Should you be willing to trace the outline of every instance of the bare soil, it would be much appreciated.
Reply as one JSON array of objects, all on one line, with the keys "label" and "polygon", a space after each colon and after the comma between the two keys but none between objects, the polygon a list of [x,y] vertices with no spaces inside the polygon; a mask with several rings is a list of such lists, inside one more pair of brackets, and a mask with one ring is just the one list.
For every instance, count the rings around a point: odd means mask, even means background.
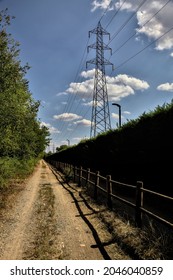
[{"label": "bare soil", "polygon": [[100,218],[101,213],[108,210],[104,207],[100,207],[96,204],[90,203],[82,193],[82,190],[73,184],[64,183],[64,181],[61,173],[52,172],[51,168],[44,161],[40,161],[33,174],[20,186],[14,184],[13,189],[13,194],[8,196],[3,206],[0,210],[0,260],[7,260],[42,259],[60,259],[79,260],[86,259],[90,260],[117,259],[130,259],[132,258],[120,245],[108,229],[105,223]]},{"label": "bare soil", "polygon": [[[128,219],[119,215],[115,207],[111,212],[103,202],[97,202],[90,197],[87,189],[79,187],[75,184],[71,182],[67,183],[67,177],[42,160],[40,161],[32,175],[23,181],[19,180],[14,180],[6,190],[1,189],[0,196],[0,260],[104,260],[157,259],[172,259],[173,252],[172,241],[172,232],[164,229],[150,221],[150,228],[144,229],[138,229],[131,224]],[[121,209],[126,213],[124,207]]]}]

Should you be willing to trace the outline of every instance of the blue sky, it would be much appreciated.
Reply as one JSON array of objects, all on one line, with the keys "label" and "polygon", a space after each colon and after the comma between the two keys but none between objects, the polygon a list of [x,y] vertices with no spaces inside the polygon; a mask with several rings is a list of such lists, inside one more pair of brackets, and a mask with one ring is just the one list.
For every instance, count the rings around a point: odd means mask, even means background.
[{"label": "blue sky", "polygon": [[39,116],[41,122],[47,126],[51,133],[51,139],[50,149],[68,143],[67,138],[71,145],[78,143],[81,139],[90,137],[90,133],[94,70],[92,65],[86,69],[86,61],[95,57],[95,51],[87,52],[87,46],[95,42],[94,34],[88,40],[88,32],[96,27],[100,19],[102,26],[111,34],[111,42],[105,35],[105,41],[112,49],[113,55],[106,51],[104,56],[114,64],[114,72],[108,65],[106,69],[109,104],[110,104],[111,122],[112,128],[116,128],[118,121],[118,107],[112,106],[112,102],[120,103],[122,110],[122,122],[127,122],[128,119],[135,119],[144,112],[149,112],[159,105],[170,102],[173,98],[173,28],[172,16],[173,12],[173,1],[163,0],[79,0],[0,0],[0,10],[8,8],[9,14],[16,17],[9,29],[14,39],[20,42],[20,58],[23,66],[28,62],[31,67],[26,77],[29,82],[29,88],[34,98],[41,101]]}]

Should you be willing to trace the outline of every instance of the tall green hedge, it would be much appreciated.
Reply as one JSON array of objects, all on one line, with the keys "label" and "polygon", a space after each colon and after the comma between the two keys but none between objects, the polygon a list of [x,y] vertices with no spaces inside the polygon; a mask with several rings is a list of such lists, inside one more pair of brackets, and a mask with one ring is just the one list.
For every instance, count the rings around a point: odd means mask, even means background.
[{"label": "tall green hedge", "polygon": [[100,170],[104,174],[111,174],[114,179],[123,181],[129,183],[136,184],[136,180],[142,180],[147,187],[166,191],[172,194],[172,178],[171,169],[173,157],[173,101],[169,104],[165,104],[162,106],[158,106],[155,110],[148,113],[144,113],[137,119],[129,121],[120,128],[115,130],[108,131],[107,133],[99,134],[96,138],[84,141],[73,147],[50,156],[48,159],[52,159],[65,162],[71,163],[78,166],[89,167],[95,170]]}]

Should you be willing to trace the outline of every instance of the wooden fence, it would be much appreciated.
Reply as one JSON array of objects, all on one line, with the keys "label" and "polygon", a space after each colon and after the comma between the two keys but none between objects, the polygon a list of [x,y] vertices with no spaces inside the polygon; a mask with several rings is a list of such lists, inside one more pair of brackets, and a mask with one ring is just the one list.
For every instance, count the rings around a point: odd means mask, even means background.
[{"label": "wooden fence", "polygon": [[108,207],[112,210],[112,205],[113,199],[127,205],[133,208],[135,212],[135,223],[137,227],[142,227],[143,213],[163,224],[172,228],[173,230],[173,198],[153,191],[145,188],[144,189],[143,182],[137,181],[136,185],[131,185],[116,181],[111,179],[111,175],[108,175],[105,177],[100,174],[99,171],[93,172],[88,168],[87,170],[80,167],[76,167],[69,164],[55,161],[48,162],[58,169],[63,170],[68,170],[69,174],[73,174],[73,180],[78,183],[78,186],[84,186],[88,188],[92,186],[93,194],[95,200],[99,199],[98,198],[98,191],[102,192],[106,198]]}]

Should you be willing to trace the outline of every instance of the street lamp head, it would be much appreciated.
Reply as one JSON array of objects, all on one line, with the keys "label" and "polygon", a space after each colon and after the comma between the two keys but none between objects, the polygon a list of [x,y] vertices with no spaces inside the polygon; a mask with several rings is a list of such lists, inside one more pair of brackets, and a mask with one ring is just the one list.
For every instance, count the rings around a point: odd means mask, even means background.
[{"label": "street lamp head", "polygon": [[116,103],[112,103],[112,105],[114,105],[118,107],[119,111],[119,129],[121,126],[121,106],[120,105]]},{"label": "street lamp head", "polygon": [[113,103],[111,104],[119,107],[122,107],[120,105],[116,103]]},{"label": "street lamp head", "polygon": [[70,140],[68,139],[66,139],[68,143],[68,146],[70,146]]}]

